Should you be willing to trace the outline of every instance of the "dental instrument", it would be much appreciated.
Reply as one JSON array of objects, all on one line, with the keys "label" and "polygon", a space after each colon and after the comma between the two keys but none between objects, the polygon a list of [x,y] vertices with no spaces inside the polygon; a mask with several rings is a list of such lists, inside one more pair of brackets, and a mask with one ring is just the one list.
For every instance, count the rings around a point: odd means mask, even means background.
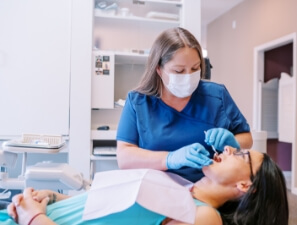
[{"label": "dental instrument", "polygon": [[[210,145],[213,151],[217,154],[219,154],[217,150],[215,149],[214,145]],[[206,134],[206,131],[203,132]]]}]

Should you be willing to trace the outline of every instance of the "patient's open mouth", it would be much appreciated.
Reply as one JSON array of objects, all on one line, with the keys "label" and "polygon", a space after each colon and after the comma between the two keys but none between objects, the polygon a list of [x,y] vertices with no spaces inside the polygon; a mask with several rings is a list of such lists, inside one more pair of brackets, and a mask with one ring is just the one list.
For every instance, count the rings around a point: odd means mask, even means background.
[{"label": "patient's open mouth", "polygon": [[220,159],[219,154],[215,153],[213,157],[213,160],[216,162],[221,162],[221,157]]}]

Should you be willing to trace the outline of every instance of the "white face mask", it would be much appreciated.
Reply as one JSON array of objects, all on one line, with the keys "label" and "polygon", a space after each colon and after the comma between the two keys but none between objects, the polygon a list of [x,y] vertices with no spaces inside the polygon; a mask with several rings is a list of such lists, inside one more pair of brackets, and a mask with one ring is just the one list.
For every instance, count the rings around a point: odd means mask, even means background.
[{"label": "white face mask", "polygon": [[191,74],[171,74],[173,73],[168,74],[169,80],[168,84],[165,84],[164,80],[163,82],[166,87],[171,93],[177,97],[182,98],[190,96],[194,92],[198,85],[200,80],[200,76],[201,70],[199,70]]}]

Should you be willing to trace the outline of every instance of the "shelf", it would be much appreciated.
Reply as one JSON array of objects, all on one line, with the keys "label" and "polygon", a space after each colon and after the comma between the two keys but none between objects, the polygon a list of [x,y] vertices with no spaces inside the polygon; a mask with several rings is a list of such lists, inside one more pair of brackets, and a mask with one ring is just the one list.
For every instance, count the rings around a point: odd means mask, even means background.
[{"label": "shelf", "polygon": [[24,147],[6,146],[7,145],[2,146],[2,148],[4,151],[16,153],[29,153],[46,154],[51,154],[64,153],[68,153],[69,149],[68,143],[65,143],[64,145],[59,148],[50,149],[48,148],[34,148]]},{"label": "shelf", "polygon": [[[146,53],[138,53],[123,51],[116,51],[102,50],[103,52],[109,52],[115,55],[115,64],[119,64],[117,65],[124,64],[138,64],[142,65],[146,64],[147,58],[148,58],[148,54]],[[93,52],[100,52],[101,50],[99,49],[94,49]]]},{"label": "shelf", "polygon": [[94,161],[99,160],[117,160],[117,159],[116,155],[112,156],[99,156],[91,155],[90,158],[90,160]]},{"label": "shelf", "polygon": [[148,58],[148,54],[131,53],[127,52],[115,52],[115,64],[146,64],[147,58]]},{"label": "shelf", "polygon": [[116,140],[116,136],[117,130],[91,130],[91,140]]},{"label": "shelf", "polygon": [[182,6],[183,3],[181,1],[177,0],[176,1],[174,0],[138,0],[138,2],[140,2],[147,3],[145,2],[158,3],[171,4],[173,5]]},{"label": "shelf", "polygon": [[94,13],[95,18],[102,18],[119,20],[123,21],[123,20],[139,22],[145,22],[160,23],[171,24],[177,26],[181,25],[179,20],[173,20],[157,19],[141,17],[133,16],[126,16],[114,15],[110,15],[99,12],[95,8]]}]

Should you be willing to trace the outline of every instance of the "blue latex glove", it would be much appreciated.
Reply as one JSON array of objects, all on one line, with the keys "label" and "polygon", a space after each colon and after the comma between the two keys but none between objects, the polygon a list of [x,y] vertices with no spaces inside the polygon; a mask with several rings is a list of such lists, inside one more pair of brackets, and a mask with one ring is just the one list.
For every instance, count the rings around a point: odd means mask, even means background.
[{"label": "blue latex glove", "polygon": [[229,130],[222,128],[212,128],[214,129],[209,129],[205,134],[205,143],[209,145],[213,145],[217,150],[223,151],[225,146],[229,146],[233,147],[237,149],[240,149],[240,146],[235,137]]},{"label": "blue latex glove", "polygon": [[177,150],[168,153],[166,164],[168,169],[178,169],[184,166],[200,169],[204,166],[206,166],[212,164],[213,162],[212,160],[208,158],[209,154],[209,153],[201,144],[197,143],[193,143],[193,144],[185,146]]}]

